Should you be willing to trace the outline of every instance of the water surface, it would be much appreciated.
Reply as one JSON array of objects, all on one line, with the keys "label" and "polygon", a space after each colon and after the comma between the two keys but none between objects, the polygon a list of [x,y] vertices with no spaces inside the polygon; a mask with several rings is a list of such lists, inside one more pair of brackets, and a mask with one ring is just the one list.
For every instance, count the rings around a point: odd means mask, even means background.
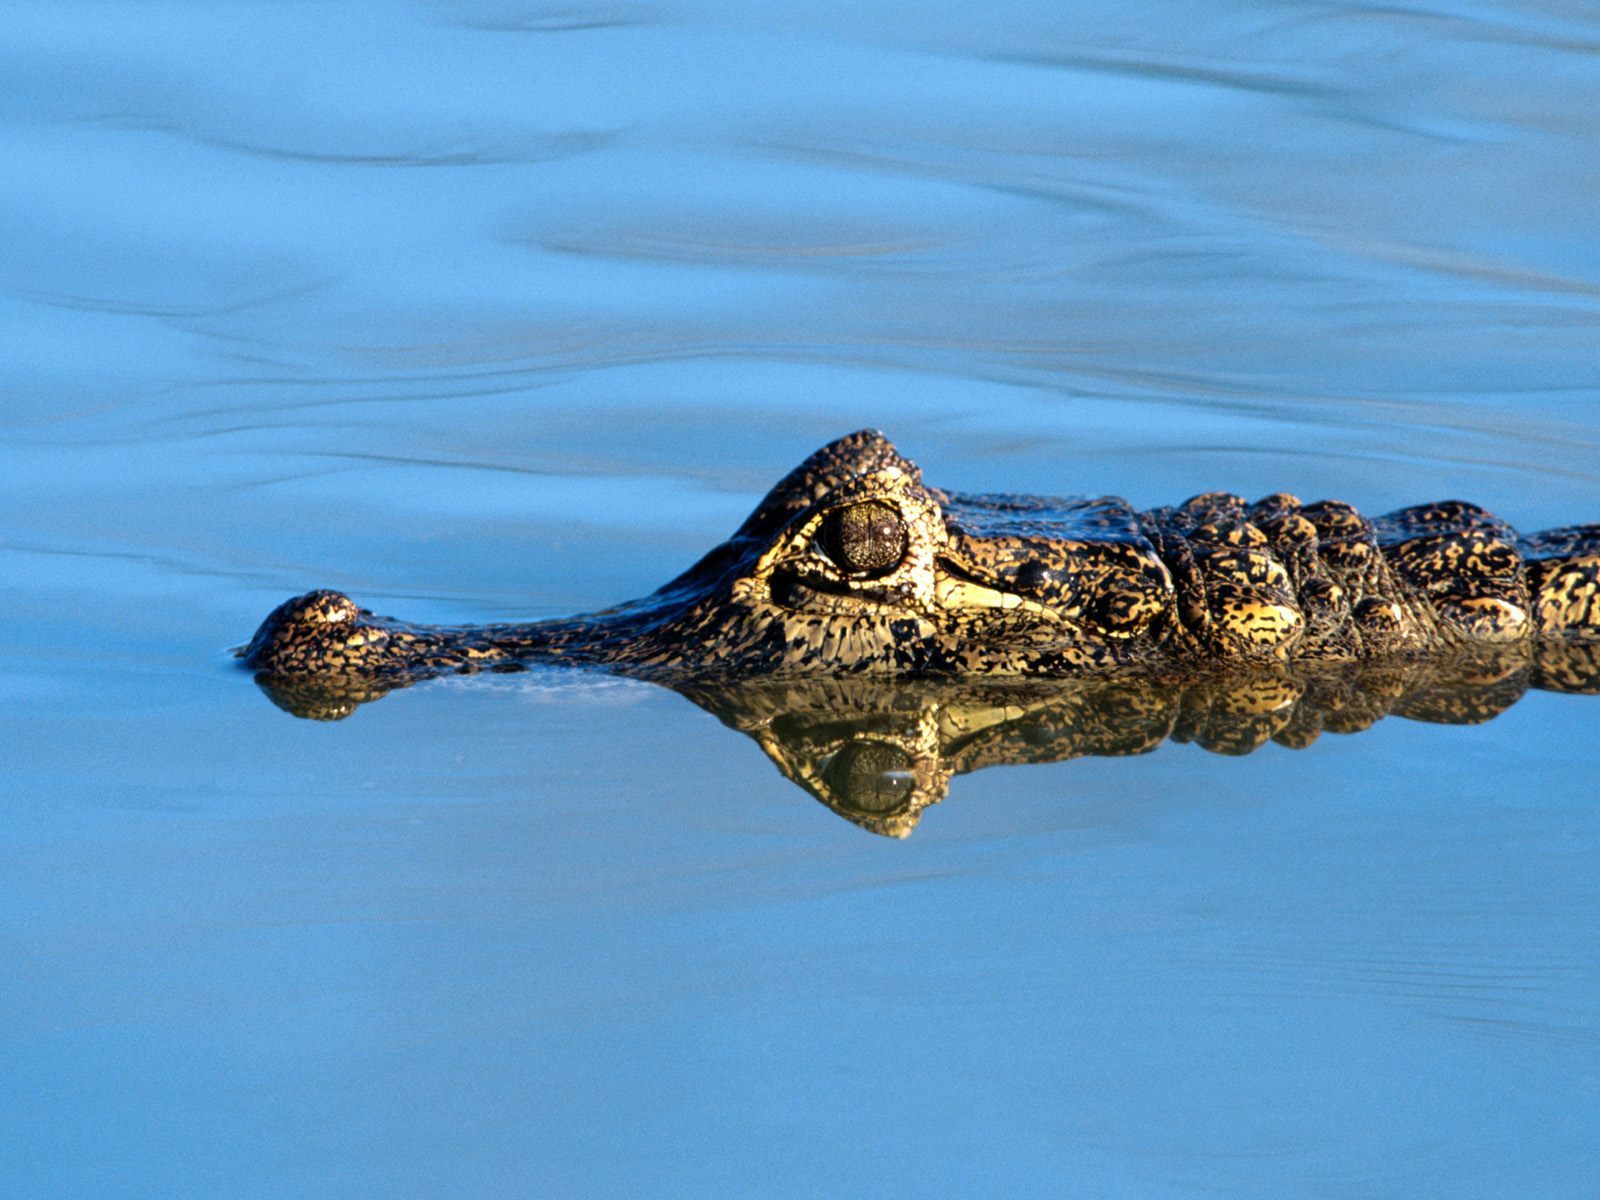
[{"label": "water surface", "polygon": [[1599,21],[1580,4],[1013,4],[65,3],[15,3],[0,24],[0,345],[0,687],[6,726],[0,922],[11,970],[1,999],[0,1186],[15,1196],[935,1195],[1577,1197],[1591,1194],[1600,1110],[1600,816],[1593,799],[1600,700],[1537,691],[1480,727],[1386,718],[1362,734],[1231,757],[1169,742],[1146,754],[991,768],[962,777],[904,840],[869,835],[785,780],[758,746],[667,690],[579,673],[431,683],[325,724],[272,706],[225,655],[284,596],[325,585],[418,621],[554,616],[649,592],[733,529],[769,484],[822,441],[865,424],[882,428],[942,487],[1121,495],[1150,506],[1213,488],[1345,498],[1370,511],[1462,495],[1529,529],[1600,518]]}]

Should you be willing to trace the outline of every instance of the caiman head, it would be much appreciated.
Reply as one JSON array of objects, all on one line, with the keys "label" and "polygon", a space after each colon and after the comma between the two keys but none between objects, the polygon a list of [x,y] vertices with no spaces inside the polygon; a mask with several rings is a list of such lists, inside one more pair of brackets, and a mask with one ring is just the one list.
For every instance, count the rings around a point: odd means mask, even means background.
[{"label": "caiman head", "polygon": [[863,431],[836,440],[812,455],[777,484],[730,539],[650,597],[595,614],[537,624],[452,627],[417,626],[375,616],[337,592],[317,592],[288,601],[270,616],[242,654],[250,666],[275,679],[329,678],[392,685],[433,674],[553,661],[592,665],[660,680],[774,675],[1067,673],[1138,660],[1173,619],[1173,581],[1137,516],[1124,501],[952,495],[924,485],[920,471],[877,432]]}]

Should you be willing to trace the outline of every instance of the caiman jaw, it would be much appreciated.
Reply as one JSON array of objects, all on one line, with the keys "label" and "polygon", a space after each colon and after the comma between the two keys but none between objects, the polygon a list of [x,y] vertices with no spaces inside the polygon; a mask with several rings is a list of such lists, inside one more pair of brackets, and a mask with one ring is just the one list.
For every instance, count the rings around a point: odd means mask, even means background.
[{"label": "caiman jaw", "polygon": [[987,616],[1002,612],[1022,614],[1058,624],[1064,623],[1062,615],[1052,608],[1014,593],[979,581],[967,573],[952,573],[949,563],[941,562],[936,565],[934,595],[936,608],[945,615],[966,613],[976,616]]}]

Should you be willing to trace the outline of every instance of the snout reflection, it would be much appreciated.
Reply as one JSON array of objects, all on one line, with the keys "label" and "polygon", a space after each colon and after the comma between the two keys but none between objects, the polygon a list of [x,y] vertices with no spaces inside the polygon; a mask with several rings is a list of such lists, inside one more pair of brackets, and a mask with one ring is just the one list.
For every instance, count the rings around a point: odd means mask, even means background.
[{"label": "snout reflection", "polygon": [[[954,777],[994,765],[1059,762],[1089,756],[1115,757],[1145,753],[1170,740],[1222,755],[1246,755],[1270,743],[1300,750],[1327,733],[1356,734],[1386,717],[1455,725],[1482,724],[1507,710],[1531,689],[1590,694],[1600,692],[1600,644],[1556,641],[1419,661],[1382,664],[1328,663],[1255,673],[1188,678],[887,680],[870,678],[765,680],[736,684],[673,684],[671,688],[758,743],[782,774],[836,813],[871,833],[904,838],[916,827],[924,810],[944,799]],[[274,704],[297,717],[339,721],[388,690],[370,683],[261,678],[257,681]]]}]

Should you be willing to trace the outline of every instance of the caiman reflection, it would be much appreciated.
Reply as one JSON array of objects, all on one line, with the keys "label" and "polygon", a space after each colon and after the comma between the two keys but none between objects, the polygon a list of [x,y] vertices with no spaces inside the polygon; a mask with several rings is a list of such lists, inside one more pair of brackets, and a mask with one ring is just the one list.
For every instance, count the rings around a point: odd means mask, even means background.
[{"label": "caiman reflection", "polygon": [[[1576,642],[1485,648],[1444,658],[1380,665],[1347,663],[1179,680],[982,678],[896,681],[870,677],[769,679],[730,684],[688,683],[669,685],[723,722],[755,739],[782,774],[839,815],[873,833],[905,838],[915,828],[924,809],[944,799],[953,777],[994,765],[1056,763],[1081,757],[1141,755],[1170,740],[1224,755],[1245,755],[1270,744],[1295,750],[1309,746],[1323,734],[1356,734],[1388,716],[1433,723],[1469,725],[1492,720],[1533,689],[1575,693],[1600,693],[1600,644]],[[329,679],[288,683],[258,680],[272,701],[298,717],[339,720],[391,690],[381,685]]]}]

